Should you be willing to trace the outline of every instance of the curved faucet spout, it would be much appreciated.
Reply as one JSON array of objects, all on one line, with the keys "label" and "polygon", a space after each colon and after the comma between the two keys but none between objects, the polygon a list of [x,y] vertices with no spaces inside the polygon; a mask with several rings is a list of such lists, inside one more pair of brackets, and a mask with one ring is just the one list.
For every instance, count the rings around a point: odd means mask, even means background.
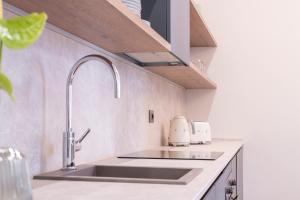
[{"label": "curved faucet spout", "polygon": [[63,156],[63,168],[68,169],[74,169],[75,165],[74,163],[75,153],[75,147],[76,143],[75,139],[75,135],[72,129],[72,86],[73,80],[78,69],[85,63],[89,61],[94,60],[101,62],[105,62],[110,68],[114,77],[115,93],[115,98],[120,98],[120,77],[117,69],[109,59],[100,55],[88,55],[84,57],[83,57],[76,62],[72,68],[68,76],[66,88],[66,131],[64,135]]},{"label": "curved faucet spout", "polygon": [[110,67],[113,73],[114,78],[115,90],[115,98],[120,98],[120,77],[117,69],[109,59],[100,55],[88,55],[84,57],[83,57],[76,62],[69,73],[67,81],[66,95],[66,104],[67,104],[66,108],[67,108],[66,112],[67,118],[66,131],[71,130],[72,128],[72,86],[73,80],[78,69],[85,63],[92,60],[96,60],[98,61],[107,63]]}]

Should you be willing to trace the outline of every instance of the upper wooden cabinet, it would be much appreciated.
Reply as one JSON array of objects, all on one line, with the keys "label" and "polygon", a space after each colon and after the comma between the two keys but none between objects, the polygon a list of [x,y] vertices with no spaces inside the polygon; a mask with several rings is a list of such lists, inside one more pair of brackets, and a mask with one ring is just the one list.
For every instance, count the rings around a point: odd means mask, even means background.
[{"label": "upper wooden cabinet", "polygon": [[[186,32],[181,34],[190,36],[190,40],[184,40],[179,42],[176,47],[170,43],[153,29],[142,21],[139,17],[134,14],[119,0],[88,0],[84,1],[70,0],[4,0],[7,2],[27,12],[39,12],[43,11],[47,13],[49,18],[48,22],[70,33],[113,53],[140,56],[147,59],[155,56],[168,55],[167,57],[172,65],[172,59],[177,59],[183,63],[177,62],[173,62],[177,67],[171,66],[162,66],[158,63],[162,68],[152,69],[148,66],[147,69],[181,85],[186,88],[216,88],[216,84],[194,66],[190,66],[189,51],[189,43],[193,46],[216,46],[215,41],[205,25],[204,21],[197,11],[193,0],[185,0],[189,5],[189,9],[190,17],[187,16],[190,21],[187,26],[183,26]],[[180,26],[176,30],[174,25],[170,30],[178,35]],[[188,45],[187,49],[181,48],[185,41]],[[173,17],[177,15],[180,17],[180,12],[176,13],[172,12]],[[186,54],[181,58],[178,54]],[[150,57],[146,53],[150,53]]]}]

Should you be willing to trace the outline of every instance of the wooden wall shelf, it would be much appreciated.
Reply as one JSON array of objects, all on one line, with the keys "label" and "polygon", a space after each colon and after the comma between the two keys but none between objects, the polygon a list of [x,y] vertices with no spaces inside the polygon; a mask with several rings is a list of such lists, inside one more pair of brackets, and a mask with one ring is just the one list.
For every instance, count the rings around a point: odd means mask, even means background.
[{"label": "wooden wall shelf", "polygon": [[190,66],[164,66],[148,67],[144,67],[148,70],[154,73],[164,77],[171,81],[176,83],[182,86],[187,89],[216,89],[217,87],[216,83],[211,80],[192,63],[190,63]]},{"label": "wooden wall shelf", "polygon": [[111,52],[115,53],[132,52],[149,52],[153,51],[162,52],[171,50],[170,44],[162,37],[150,27],[145,24],[140,18],[131,12],[129,10],[120,0],[88,0],[84,1],[64,0],[4,0],[7,2],[27,12],[38,12],[45,11],[48,15],[48,22],[60,28]]},{"label": "wooden wall shelf", "polygon": [[195,2],[193,1],[195,0],[190,0],[190,46],[193,47],[215,47],[218,45],[217,44],[213,36],[210,32],[203,18],[199,12],[197,11]]},{"label": "wooden wall shelf", "polygon": [[[147,25],[137,16],[129,11],[129,9],[119,0],[88,0],[84,1],[64,0],[4,0],[8,3],[27,12],[40,12],[45,11],[48,15],[48,22],[87,41],[113,53],[146,52],[171,52],[171,45],[153,29]],[[147,70],[160,75],[186,88],[216,88],[216,84],[212,81],[192,64],[189,66],[165,66],[145,67]],[[207,29],[206,25],[197,11],[192,0],[190,0],[191,14],[191,46],[216,46],[214,39]]]}]

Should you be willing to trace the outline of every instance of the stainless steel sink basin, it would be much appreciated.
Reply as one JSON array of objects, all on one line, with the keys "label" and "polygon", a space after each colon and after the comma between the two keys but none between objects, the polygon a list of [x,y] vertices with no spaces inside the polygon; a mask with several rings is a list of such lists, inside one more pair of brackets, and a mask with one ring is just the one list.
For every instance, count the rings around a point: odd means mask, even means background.
[{"label": "stainless steel sink basin", "polygon": [[170,184],[186,184],[198,175],[199,175],[202,169],[196,168],[169,168],[147,167],[140,167],[118,166],[94,165],[81,165],[75,170],[61,170],[50,172],[35,176],[34,179],[57,180],[84,181],[109,182],[119,182],[142,183],[147,183]]}]

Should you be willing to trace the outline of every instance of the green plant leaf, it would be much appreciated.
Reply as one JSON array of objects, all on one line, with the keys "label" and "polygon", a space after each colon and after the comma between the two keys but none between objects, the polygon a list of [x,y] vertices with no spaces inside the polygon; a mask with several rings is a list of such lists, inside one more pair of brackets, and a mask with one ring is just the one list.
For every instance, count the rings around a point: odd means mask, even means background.
[{"label": "green plant leaf", "polygon": [[11,81],[9,79],[4,73],[0,72],[0,89],[2,89],[7,92],[8,95],[13,99],[14,99],[13,92],[13,87]]},{"label": "green plant leaf", "polygon": [[9,48],[16,49],[25,48],[29,46],[35,42],[38,39],[42,32],[44,28],[47,19],[47,15],[43,12],[44,13],[33,13],[29,15],[25,16],[17,17],[10,19],[6,20],[4,19],[0,19],[0,38],[3,42],[3,44]]}]

